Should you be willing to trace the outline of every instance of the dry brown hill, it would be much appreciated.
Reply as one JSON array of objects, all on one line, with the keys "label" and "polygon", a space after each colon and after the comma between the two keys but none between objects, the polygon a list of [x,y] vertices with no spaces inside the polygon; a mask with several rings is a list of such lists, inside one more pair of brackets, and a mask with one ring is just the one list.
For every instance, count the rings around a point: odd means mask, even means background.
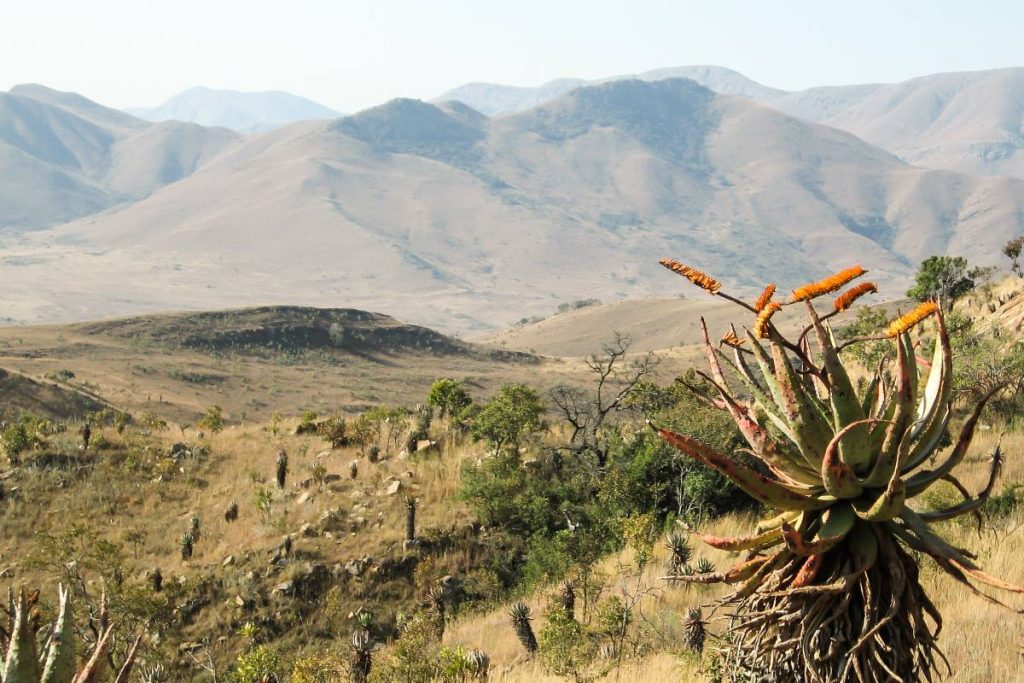
[{"label": "dry brown hill", "polygon": [[490,120],[465,107],[399,100],[335,123],[303,123],[244,140],[185,178],[124,207],[5,244],[0,276],[8,283],[0,297],[5,316],[21,321],[77,320],[158,310],[275,304],[342,306],[387,310],[409,321],[448,331],[495,329],[579,298],[619,299],[664,296],[669,286],[656,260],[668,254],[701,265],[731,285],[753,291],[769,267],[787,288],[858,261],[873,264],[876,278],[900,289],[917,262],[933,253],[959,253],[981,264],[999,260],[999,246],[1024,228],[1024,182],[1005,178],[979,178],[912,167],[846,133],[794,119],[742,98],[716,95],[689,80],[625,81],[584,88],[523,114]]}]

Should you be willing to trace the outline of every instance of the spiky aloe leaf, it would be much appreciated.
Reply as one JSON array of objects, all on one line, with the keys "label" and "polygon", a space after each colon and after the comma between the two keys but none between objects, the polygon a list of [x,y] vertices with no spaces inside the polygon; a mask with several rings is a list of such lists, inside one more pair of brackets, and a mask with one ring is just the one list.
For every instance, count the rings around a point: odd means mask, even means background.
[{"label": "spiky aloe leaf", "polygon": [[26,602],[26,596],[23,588],[19,594],[14,613],[14,622],[4,668],[3,679],[4,683],[37,683],[40,677],[39,658],[37,652],[35,638],[29,625],[29,612]]},{"label": "spiky aloe leaf", "polygon": [[75,639],[73,617],[69,590],[59,585],[59,612],[53,634],[47,646],[46,659],[40,683],[66,683],[74,677],[75,657]]},{"label": "spiky aloe leaf", "polygon": [[831,440],[826,448],[821,467],[821,477],[826,491],[837,498],[855,498],[863,492],[863,488],[858,479],[854,468],[844,460],[841,448],[843,441],[859,430],[863,434],[868,421],[861,420],[850,424],[840,430]]},{"label": "spiky aloe leaf", "polygon": [[804,510],[819,509],[828,505],[830,501],[792,491],[781,483],[757,472],[743,464],[732,460],[690,437],[656,427],[652,424],[662,439],[687,455],[720,472],[749,495],[764,504],[782,510]]},{"label": "spiky aloe leaf", "polygon": [[[837,432],[849,425],[864,419],[865,414],[851,380],[836,350],[834,338],[831,331],[822,322],[815,311],[812,303],[808,300],[807,307],[821,350],[824,368],[827,373],[829,383],[828,395],[833,415],[833,428]],[[846,439],[839,446],[843,460],[856,470],[860,471],[868,466],[871,453],[869,446],[869,434],[865,431],[856,430],[849,433]]]},{"label": "spiky aloe leaf", "polygon": [[755,535],[740,537],[724,537],[712,535],[697,534],[703,543],[720,550],[735,551],[742,551],[769,548],[783,541],[781,526]]},{"label": "spiky aloe leaf", "polygon": [[1005,383],[995,387],[979,400],[970,416],[963,426],[956,444],[945,461],[933,469],[923,470],[906,479],[907,497],[912,498],[919,495],[940,478],[948,474],[962,462],[973,438],[973,434],[985,406],[990,399],[1005,388]]},{"label": "spiky aloe leaf", "polygon": [[772,342],[773,358],[777,381],[781,390],[786,417],[796,438],[796,445],[807,462],[814,467],[820,467],[822,457],[826,448],[834,433],[831,427],[825,420],[820,410],[815,404],[816,400],[807,393],[781,344]]},{"label": "spiky aloe leaf", "polygon": [[917,411],[917,421],[906,437],[913,445],[908,455],[903,471],[908,472],[916,468],[933,454],[948,426],[951,413],[949,406],[952,389],[952,356],[950,342],[943,315],[937,311],[938,337],[929,375]]},{"label": "spiky aloe leaf", "polygon": [[800,531],[788,524],[784,524],[782,531],[786,544],[790,551],[799,556],[805,557],[824,553],[839,544],[855,526],[857,518],[851,507],[847,504],[840,503],[829,508],[822,514],[821,525],[816,534],[816,540],[808,541]]}]

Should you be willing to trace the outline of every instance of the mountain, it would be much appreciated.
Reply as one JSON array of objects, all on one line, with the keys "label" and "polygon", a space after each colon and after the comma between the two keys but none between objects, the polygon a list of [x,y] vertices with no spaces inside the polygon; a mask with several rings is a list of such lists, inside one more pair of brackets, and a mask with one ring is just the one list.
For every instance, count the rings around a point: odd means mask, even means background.
[{"label": "mountain", "polygon": [[535,88],[479,83],[466,84],[441,95],[436,101],[458,100],[488,115],[511,114],[543,104],[582,86],[632,78],[651,81],[682,77],[692,79],[716,93],[741,96],[770,106],[792,116],[847,131],[913,165],[980,175],[1009,175],[1024,179],[1024,68],[1017,67],[984,71],[936,74],[893,84],[867,84],[816,87],[792,92],[767,87],[732,70],[715,66],[692,66],[653,70],[637,75],[590,81],[563,78]]},{"label": "mountain", "polygon": [[545,105],[516,115],[488,119],[463,104],[433,104],[401,99],[337,121],[300,123],[246,139],[183,179],[130,204],[5,244],[0,274],[6,284],[0,302],[6,315],[20,321],[67,320],[158,310],[270,304],[304,304],[383,309],[412,322],[446,330],[486,330],[549,311],[564,301],[694,294],[655,262],[672,255],[705,268],[740,293],[755,293],[769,276],[785,289],[861,261],[890,298],[901,295],[918,261],[935,253],[958,253],[977,263],[999,262],[999,246],[1024,228],[1024,182],[1004,177],[981,178],[914,167],[848,133],[803,121],[739,97],[719,95],[687,79],[654,81],[617,81],[575,90]]},{"label": "mountain", "polygon": [[883,148],[912,164],[984,175],[1001,174],[1024,177],[1024,67],[983,71],[937,74],[894,84],[817,88],[772,100],[771,105],[785,112],[850,132],[870,143]]},{"label": "mountain", "polygon": [[153,124],[102,106],[76,94],[59,92],[37,85],[20,85],[0,94],[0,168],[3,180],[0,184],[0,228],[36,229],[102,211],[110,207],[146,196],[157,188],[182,179],[222,151],[239,142],[239,135],[224,129],[208,129],[192,124],[173,122]]},{"label": "mountain", "polygon": [[321,119],[332,119],[341,116],[338,112],[305,98],[281,91],[243,92],[195,87],[174,96],[162,105],[152,108],[137,108],[128,110],[131,114],[150,121],[163,121],[172,120],[196,123],[205,126],[224,127],[242,133],[261,132],[299,121]]},{"label": "mountain", "polygon": [[743,96],[753,100],[765,102],[784,96],[787,92],[764,86],[735,71],[719,66],[697,65],[656,69],[638,74],[625,75],[590,81],[569,78],[554,80],[538,87],[521,87],[487,83],[469,83],[446,92],[436,98],[433,102],[459,101],[488,116],[512,114],[541,105],[581,87],[621,80],[633,80],[654,81],[675,78],[688,78],[717,93]]}]

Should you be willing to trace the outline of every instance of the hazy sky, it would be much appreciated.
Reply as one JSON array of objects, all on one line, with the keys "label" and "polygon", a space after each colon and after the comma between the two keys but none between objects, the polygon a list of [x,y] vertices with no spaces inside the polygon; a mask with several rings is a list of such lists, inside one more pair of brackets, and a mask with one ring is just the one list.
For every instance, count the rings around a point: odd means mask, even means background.
[{"label": "hazy sky", "polygon": [[0,91],[26,81],[79,92],[109,106],[151,106],[194,84],[243,90],[282,89],[306,96],[347,113],[399,96],[429,98],[464,82],[481,80],[529,86],[563,76],[594,78],[669,66],[715,64],[731,67],[767,85],[793,90],[814,85],[899,80],[934,72],[1024,65],[1024,3],[1017,1],[751,1],[666,1],[448,0],[296,0],[269,2],[258,0],[177,0],[159,3],[145,0],[4,0],[0,7]]}]

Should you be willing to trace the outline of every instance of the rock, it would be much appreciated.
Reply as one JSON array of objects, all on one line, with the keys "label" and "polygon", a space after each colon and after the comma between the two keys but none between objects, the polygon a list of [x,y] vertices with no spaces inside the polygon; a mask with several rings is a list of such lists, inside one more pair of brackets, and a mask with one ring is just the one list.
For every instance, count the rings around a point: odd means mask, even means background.
[{"label": "rock", "polygon": [[372,562],[373,557],[365,556],[362,558],[350,560],[344,564],[344,568],[349,574],[357,578],[363,575]]},{"label": "rock", "polygon": [[364,492],[358,489],[353,489],[350,494],[350,497],[355,498],[360,498],[366,495],[365,494]]},{"label": "rock", "polygon": [[14,575],[14,569],[11,567],[7,567],[0,571],[0,578],[12,578]]},{"label": "rock", "polygon": [[432,440],[421,440],[416,442],[416,452],[423,452],[434,448],[437,446],[437,442]]},{"label": "rock", "polygon": [[315,537],[319,536],[319,532],[313,525],[309,523],[305,523],[300,527],[299,534],[305,537]]},{"label": "rock", "polygon": [[403,477],[404,476],[410,479],[413,479],[415,475],[413,471],[409,470],[408,470],[403,473]]},{"label": "rock", "polygon": [[522,461],[522,467],[526,469],[534,469],[539,467],[539,462],[537,458],[527,458]]},{"label": "rock", "polygon": [[228,555],[222,562],[222,567],[227,567],[232,565],[235,563],[235,559],[234,555]]},{"label": "rock", "polygon": [[391,496],[397,495],[400,491],[402,487],[401,482],[397,480],[393,481],[386,487],[385,492],[386,495]]},{"label": "rock", "polygon": [[184,653],[195,652],[203,648],[203,643],[191,641],[187,641],[180,644],[178,649],[180,653]]},{"label": "rock", "polygon": [[358,516],[352,519],[350,523],[350,530],[354,532],[366,527],[367,521],[364,517]]},{"label": "rock", "polygon": [[403,553],[408,553],[417,549],[420,547],[420,543],[419,539],[405,539],[402,546]]},{"label": "rock", "polygon": [[307,489],[311,487],[315,480],[311,477],[302,480],[298,482],[298,486],[302,488]]},{"label": "rock", "polygon": [[272,592],[276,593],[280,593],[286,595],[291,594],[294,590],[294,581],[290,580],[282,582],[274,587]]},{"label": "rock", "polygon": [[318,453],[315,457],[318,461],[319,460],[326,458],[332,455],[332,450],[323,450]]},{"label": "rock", "polygon": [[323,480],[325,484],[335,483],[336,482],[341,481],[342,477],[338,474],[328,474],[324,476]]},{"label": "rock", "polygon": [[315,497],[314,493],[310,491],[306,491],[299,496],[296,501],[296,504],[301,505],[311,502]]}]

